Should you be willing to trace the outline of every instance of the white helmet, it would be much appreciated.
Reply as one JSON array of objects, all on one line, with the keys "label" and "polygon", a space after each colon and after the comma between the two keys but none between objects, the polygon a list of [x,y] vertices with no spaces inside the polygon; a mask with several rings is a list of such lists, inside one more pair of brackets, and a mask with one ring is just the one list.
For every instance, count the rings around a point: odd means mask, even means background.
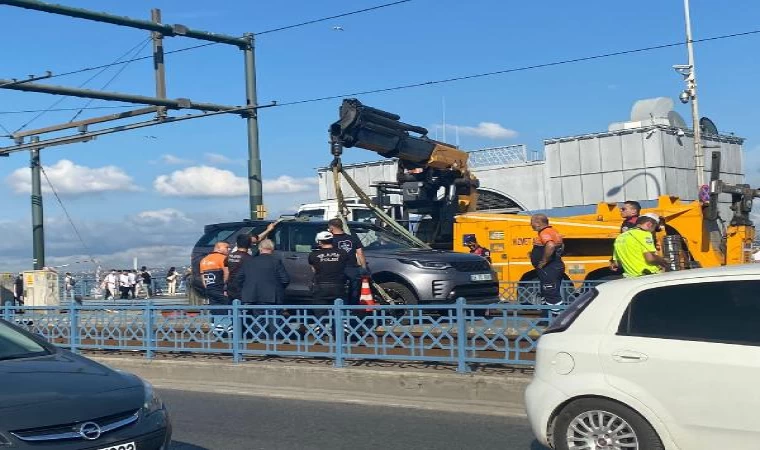
[{"label": "white helmet", "polygon": [[318,233],[317,234],[315,239],[316,243],[324,242],[333,240],[333,234],[327,231],[322,231]]}]

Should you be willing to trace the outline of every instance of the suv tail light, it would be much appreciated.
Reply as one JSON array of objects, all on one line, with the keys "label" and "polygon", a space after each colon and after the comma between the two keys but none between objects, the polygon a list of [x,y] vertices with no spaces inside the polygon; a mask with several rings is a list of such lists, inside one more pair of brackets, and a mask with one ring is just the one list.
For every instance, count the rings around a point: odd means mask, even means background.
[{"label": "suv tail light", "polygon": [[551,322],[548,327],[544,330],[543,334],[546,334],[562,332],[568,329],[569,327],[589,304],[598,296],[598,289],[594,288],[582,294]]}]

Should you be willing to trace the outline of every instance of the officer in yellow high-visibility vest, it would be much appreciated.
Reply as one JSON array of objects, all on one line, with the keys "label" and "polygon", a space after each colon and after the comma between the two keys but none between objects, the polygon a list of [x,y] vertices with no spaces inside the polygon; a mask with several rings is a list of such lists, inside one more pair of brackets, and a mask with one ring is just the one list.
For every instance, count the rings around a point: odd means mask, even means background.
[{"label": "officer in yellow high-visibility vest", "polygon": [[669,261],[658,255],[653,235],[659,224],[661,218],[652,212],[639,217],[636,227],[627,231],[616,238],[614,245],[613,266],[621,266],[625,277],[637,277],[645,275],[660,273],[667,268]]}]

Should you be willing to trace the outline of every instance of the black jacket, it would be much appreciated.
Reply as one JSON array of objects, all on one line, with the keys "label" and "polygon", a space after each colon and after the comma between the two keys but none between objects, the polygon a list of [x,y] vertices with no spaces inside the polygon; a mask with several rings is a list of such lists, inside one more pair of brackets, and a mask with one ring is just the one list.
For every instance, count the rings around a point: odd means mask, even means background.
[{"label": "black jacket", "polygon": [[290,279],[280,257],[270,254],[261,254],[257,257],[246,259],[232,281],[235,290],[241,293],[241,302],[245,304],[284,304],[285,296],[285,288],[289,284]]}]

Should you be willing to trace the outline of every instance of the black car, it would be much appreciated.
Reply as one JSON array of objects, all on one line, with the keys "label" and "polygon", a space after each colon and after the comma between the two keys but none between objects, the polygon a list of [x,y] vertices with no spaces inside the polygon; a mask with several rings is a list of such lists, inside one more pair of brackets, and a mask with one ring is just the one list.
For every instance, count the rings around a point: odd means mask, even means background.
[{"label": "black car", "polygon": [[[441,304],[452,303],[459,297],[463,297],[471,304],[491,304],[499,301],[499,286],[497,278],[488,261],[477,255],[421,248],[406,238],[385,228],[365,222],[349,222],[351,233],[361,240],[372,277],[397,302],[405,304]],[[296,304],[311,303],[310,285],[313,273],[308,263],[308,255],[315,243],[315,235],[327,229],[327,221],[281,221],[268,236],[274,243],[276,252],[283,258],[284,265],[290,276],[291,282],[286,291],[288,301]],[[261,233],[271,221],[242,221],[207,225],[202,236],[193,248],[192,259],[193,274],[198,274],[200,260],[212,251],[214,244],[223,241],[233,245],[239,234]],[[193,276],[193,287],[203,295],[199,276]]]},{"label": "black car", "polygon": [[8,322],[0,320],[0,449],[113,450],[169,450],[171,438],[171,426],[167,411],[152,386],[134,375],[114,370],[63,349],[58,348]]}]

